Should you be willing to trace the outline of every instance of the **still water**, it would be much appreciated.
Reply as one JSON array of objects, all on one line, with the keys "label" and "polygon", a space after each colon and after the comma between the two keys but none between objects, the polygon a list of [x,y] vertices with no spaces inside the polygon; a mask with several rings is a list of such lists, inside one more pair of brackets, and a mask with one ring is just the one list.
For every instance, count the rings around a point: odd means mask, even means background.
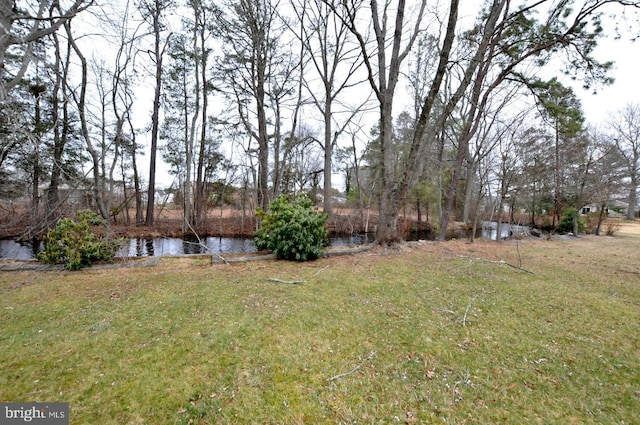
[{"label": "still water", "polygon": [[[222,254],[237,253],[249,253],[257,251],[252,238],[206,237],[199,242],[195,240],[187,240],[179,238],[131,239],[128,244],[119,251],[117,257],[163,256],[170,255],[212,253]],[[42,245],[37,242],[6,240],[0,240],[0,258],[6,259],[27,260],[35,258],[38,251],[42,249]],[[333,237],[329,240],[331,246],[351,246],[374,242],[375,235],[370,233],[361,235]],[[529,231],[529,227],[503,223],[501,231],[501,239],[506,239]],[[483,222],[480,237],[485,239],[496,240],[497,236],[497,222]],[[419,235],[418,238],[430,238],[435,235]]]},{"label": "still water", "polygon": [[[148,239],[140,238],[132,239],[117,253],[118,257],[164,256],[171,255],[211,253],[223,254],[236,253],[249,253],[257,251],[252,238],[206,237],[199,242],[195,240],[186,240],[179,238],[160,238]],[[0,258],[6,259],[25,260],[33,259],[42,248],[42,244],[37,242],[6,240],[0,240]],[[330,246],[340,246],[359,245],[371,242],[375,239],[373,234],[365,235],[334,237],[330,238]]]},{"label": "still water", "polygon": [[[527,233],[532,229],[527,226],[516,225],[514,224],[502,223],[501,230],[501,239],[505,239]],[[482,239],[497,240],[497,222],[490,222],[486,221],[482,223]]]}]

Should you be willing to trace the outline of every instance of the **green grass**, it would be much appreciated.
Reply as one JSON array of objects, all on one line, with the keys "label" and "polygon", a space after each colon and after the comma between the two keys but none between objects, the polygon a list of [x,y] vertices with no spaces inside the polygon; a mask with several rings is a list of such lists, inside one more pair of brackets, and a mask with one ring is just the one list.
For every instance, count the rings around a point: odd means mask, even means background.
[{"label": "green grass", "polygon": [[[69,401],[71,424],[242,424],[531,423],[636,424],[640,407],[640,288],[639,237],[624,236],[555,242],[479,243],[450,242],[403,249],[402,253],[373,252],[300,264],[280,261],[208,266],[200,259],[163,259],[156,268],[92,269],[76,272],[6,272],[0,274],[0,401]],[[277,284],[266,279],[305,280],[303,285]],[[532,273],[482,259],[520,264]]]}]

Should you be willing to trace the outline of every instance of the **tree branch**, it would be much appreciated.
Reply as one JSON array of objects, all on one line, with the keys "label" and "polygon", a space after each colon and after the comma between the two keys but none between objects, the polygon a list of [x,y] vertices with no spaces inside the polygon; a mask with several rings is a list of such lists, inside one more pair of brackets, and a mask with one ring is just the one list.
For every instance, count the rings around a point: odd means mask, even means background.
[{"label": "tree branch", "polygon": [[351,374],[359,370],[366,362],[370,361],[375,357],[376,353],[375,351],[372,351],[368,357],[361,362],[361,363],[351,370],[347,372],[339,374],[327,379],[330,382],[346,376]]}]

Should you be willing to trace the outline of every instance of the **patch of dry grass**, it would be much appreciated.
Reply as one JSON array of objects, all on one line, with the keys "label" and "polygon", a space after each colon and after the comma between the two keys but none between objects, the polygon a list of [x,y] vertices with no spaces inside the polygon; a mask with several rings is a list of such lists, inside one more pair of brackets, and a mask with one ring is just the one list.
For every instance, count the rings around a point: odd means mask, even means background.
[{"label": "patch of dry grass", "polygon": [[[589,237],[552,241],[538,240],[470,243],[459,241],[407,245],[396,251],[376,250],[354,256],[326,258],[308,264],[273,261],[211,266],[200,258],[162,259],[157,267],[73,272],[1,272],[0,399],[4,401],[70,401],[72,423],[134,424],[377,423],[634,423],[640,401],[640,351],[637,325],[640,321],[640,237],[621,230],[617,237]],[[278,284],[267,279],[304,280],[302,285]]]}]

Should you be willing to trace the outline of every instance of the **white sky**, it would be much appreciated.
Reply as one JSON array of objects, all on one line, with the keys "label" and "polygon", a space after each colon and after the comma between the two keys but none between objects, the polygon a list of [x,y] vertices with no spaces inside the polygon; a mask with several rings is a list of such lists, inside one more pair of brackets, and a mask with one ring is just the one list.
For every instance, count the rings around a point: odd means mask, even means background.
[{"label": "white sky", "polygon": [[619,40],[608,38],[601,41],[596,52],[597,58],[604,61],[611,60],[615,62],[614,68],[611,72],[611,76],[615,78],[614,84],[610,86],[600,87],[595,95],[590,91],[585,91],[580,86],[576,87],[576,94],[581,98],[583,107],[588,123],[593,124],[602,124],[607,118],[608,114],[613,113],[631,103],[640,103],[640,41],[634,42],[624,38]]}]

